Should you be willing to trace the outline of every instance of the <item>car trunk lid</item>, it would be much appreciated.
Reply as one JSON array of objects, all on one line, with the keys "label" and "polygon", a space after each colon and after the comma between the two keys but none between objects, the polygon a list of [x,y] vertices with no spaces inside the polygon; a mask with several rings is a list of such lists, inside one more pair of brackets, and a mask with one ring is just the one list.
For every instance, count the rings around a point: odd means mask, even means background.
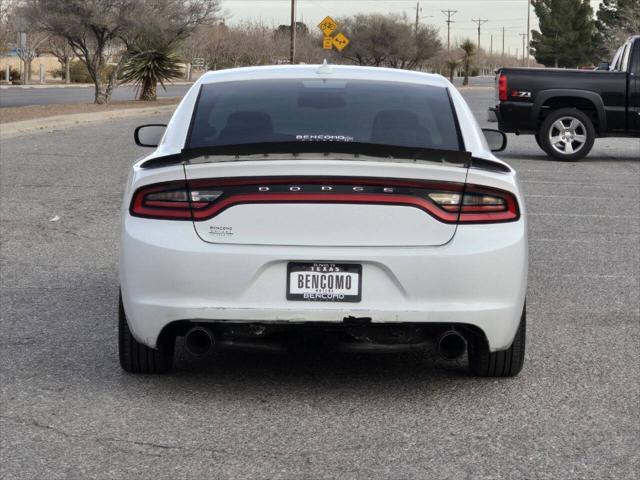
[{"label": "car trunk lid", "polygon": [[325,158],[321,155],[303,154],[290,157],[273,155],[257,160],[251,157],[211,161],[202,156],[185,164],[185,173],[193,204],[193,222],[196,233],[204,242],[216,244],[326,246],[362,247],[375,246],[434,246],[446,244],[455,234],[459,206],[439,205],[434,199],[439,201],[444,192],[462,192],[466,176],[468,163],[425,162],[363,157],[352,159]]}]

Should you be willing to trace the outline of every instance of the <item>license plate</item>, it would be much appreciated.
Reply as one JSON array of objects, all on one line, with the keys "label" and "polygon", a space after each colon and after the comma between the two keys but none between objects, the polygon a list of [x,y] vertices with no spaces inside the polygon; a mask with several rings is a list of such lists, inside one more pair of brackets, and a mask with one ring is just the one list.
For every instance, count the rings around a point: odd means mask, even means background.
[{"label": "license plate", "polygon": [[361,302],[361,288],[362,266],[358,264],[345,264],[318,262],[310,263],[296,263],[290,262],[288,266],[287,289],[287,299],[300,301],[337,302]]}]

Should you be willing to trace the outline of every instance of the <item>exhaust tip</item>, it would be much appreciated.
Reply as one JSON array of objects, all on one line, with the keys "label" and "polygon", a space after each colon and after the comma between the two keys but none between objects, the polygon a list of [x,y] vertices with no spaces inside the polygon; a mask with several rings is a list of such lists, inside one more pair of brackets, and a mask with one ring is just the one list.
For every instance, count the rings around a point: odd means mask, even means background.
[{"label": "exhaust tip", "polygon": [[438,354],[444,359],[449,360],[454,360],[462,356],[465,352],[467,348],[467,343],[465,338],[458,332],[454,330],[449,330],[440,335],[437,341]]},{"label": "exhaust tip", "polygon": [[191,354],[195,356],[201,356],[206,354],[213,348],[214,338],[212,333],[208,328],[198,326],[189,329],[185,335],[185,349]]}]

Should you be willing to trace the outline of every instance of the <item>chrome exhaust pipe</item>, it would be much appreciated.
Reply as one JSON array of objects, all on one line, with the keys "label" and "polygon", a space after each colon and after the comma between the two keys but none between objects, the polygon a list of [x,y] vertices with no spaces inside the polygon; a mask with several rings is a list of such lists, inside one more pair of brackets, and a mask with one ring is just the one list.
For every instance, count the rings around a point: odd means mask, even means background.
[{"label": "chrome exhaust pipe", "polygon": [[450,360],[454,360],[462,356],[465,352],[467,348],[467,342],[463,335],[454,330],[448,330],[440,335],[437,340],[437,347],[438,353],[443,359]]},{"label": "chrome exhaust pipe", "polygon": [[185,335],[185,349],[191,354],[195,356],[202,356],[208,353],[212,349],[214,342],[214,337],[211,331],[207,328],[200,326],[195,326],[188,330]]}]

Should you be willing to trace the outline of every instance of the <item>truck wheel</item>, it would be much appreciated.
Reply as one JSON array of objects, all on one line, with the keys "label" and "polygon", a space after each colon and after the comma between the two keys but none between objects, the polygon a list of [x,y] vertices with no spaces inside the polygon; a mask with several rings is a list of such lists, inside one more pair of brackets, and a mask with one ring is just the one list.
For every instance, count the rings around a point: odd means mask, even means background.
[{"label": "truck wheel", "polygon": [[593,146],[595,138],[595,130],[592,122],[588,116],[580,110],[569,108],[552,111],[544,120],[538,134],[541,146],[548,155],[558,160],[569,161],[579,160],[587,155]]},{"label": "truck wheel", "polygon": [[507,350],[494,352],[490,352],[486,339],[483,337],[476,339],[469,344],[469,366],[472,373],[477,376],[484,377],[510,377],[518,375],[522,368],[524,363],[526,332],[526,304],[524,305],[519,327],[517,331],[512,344]]},{"label": "truck wheel", "polygon": [[544,149],[541,142],[539,133],[536,133],[534,136],[536,142],[539,147],[544,150]]},{"label": "truck wheel", "polygon": [[153,349],[145,345],[138,342],[133,336],[128,325],[122,301],[122,297],[120,294],[119,303],[119,319],[118,338],[119,356],[121,367],[127,372],[131,373],[154,374],[165,373],[171,369],[173,364],[174,343],[174,339],[170,342],[158,345],[158,349]]}]

